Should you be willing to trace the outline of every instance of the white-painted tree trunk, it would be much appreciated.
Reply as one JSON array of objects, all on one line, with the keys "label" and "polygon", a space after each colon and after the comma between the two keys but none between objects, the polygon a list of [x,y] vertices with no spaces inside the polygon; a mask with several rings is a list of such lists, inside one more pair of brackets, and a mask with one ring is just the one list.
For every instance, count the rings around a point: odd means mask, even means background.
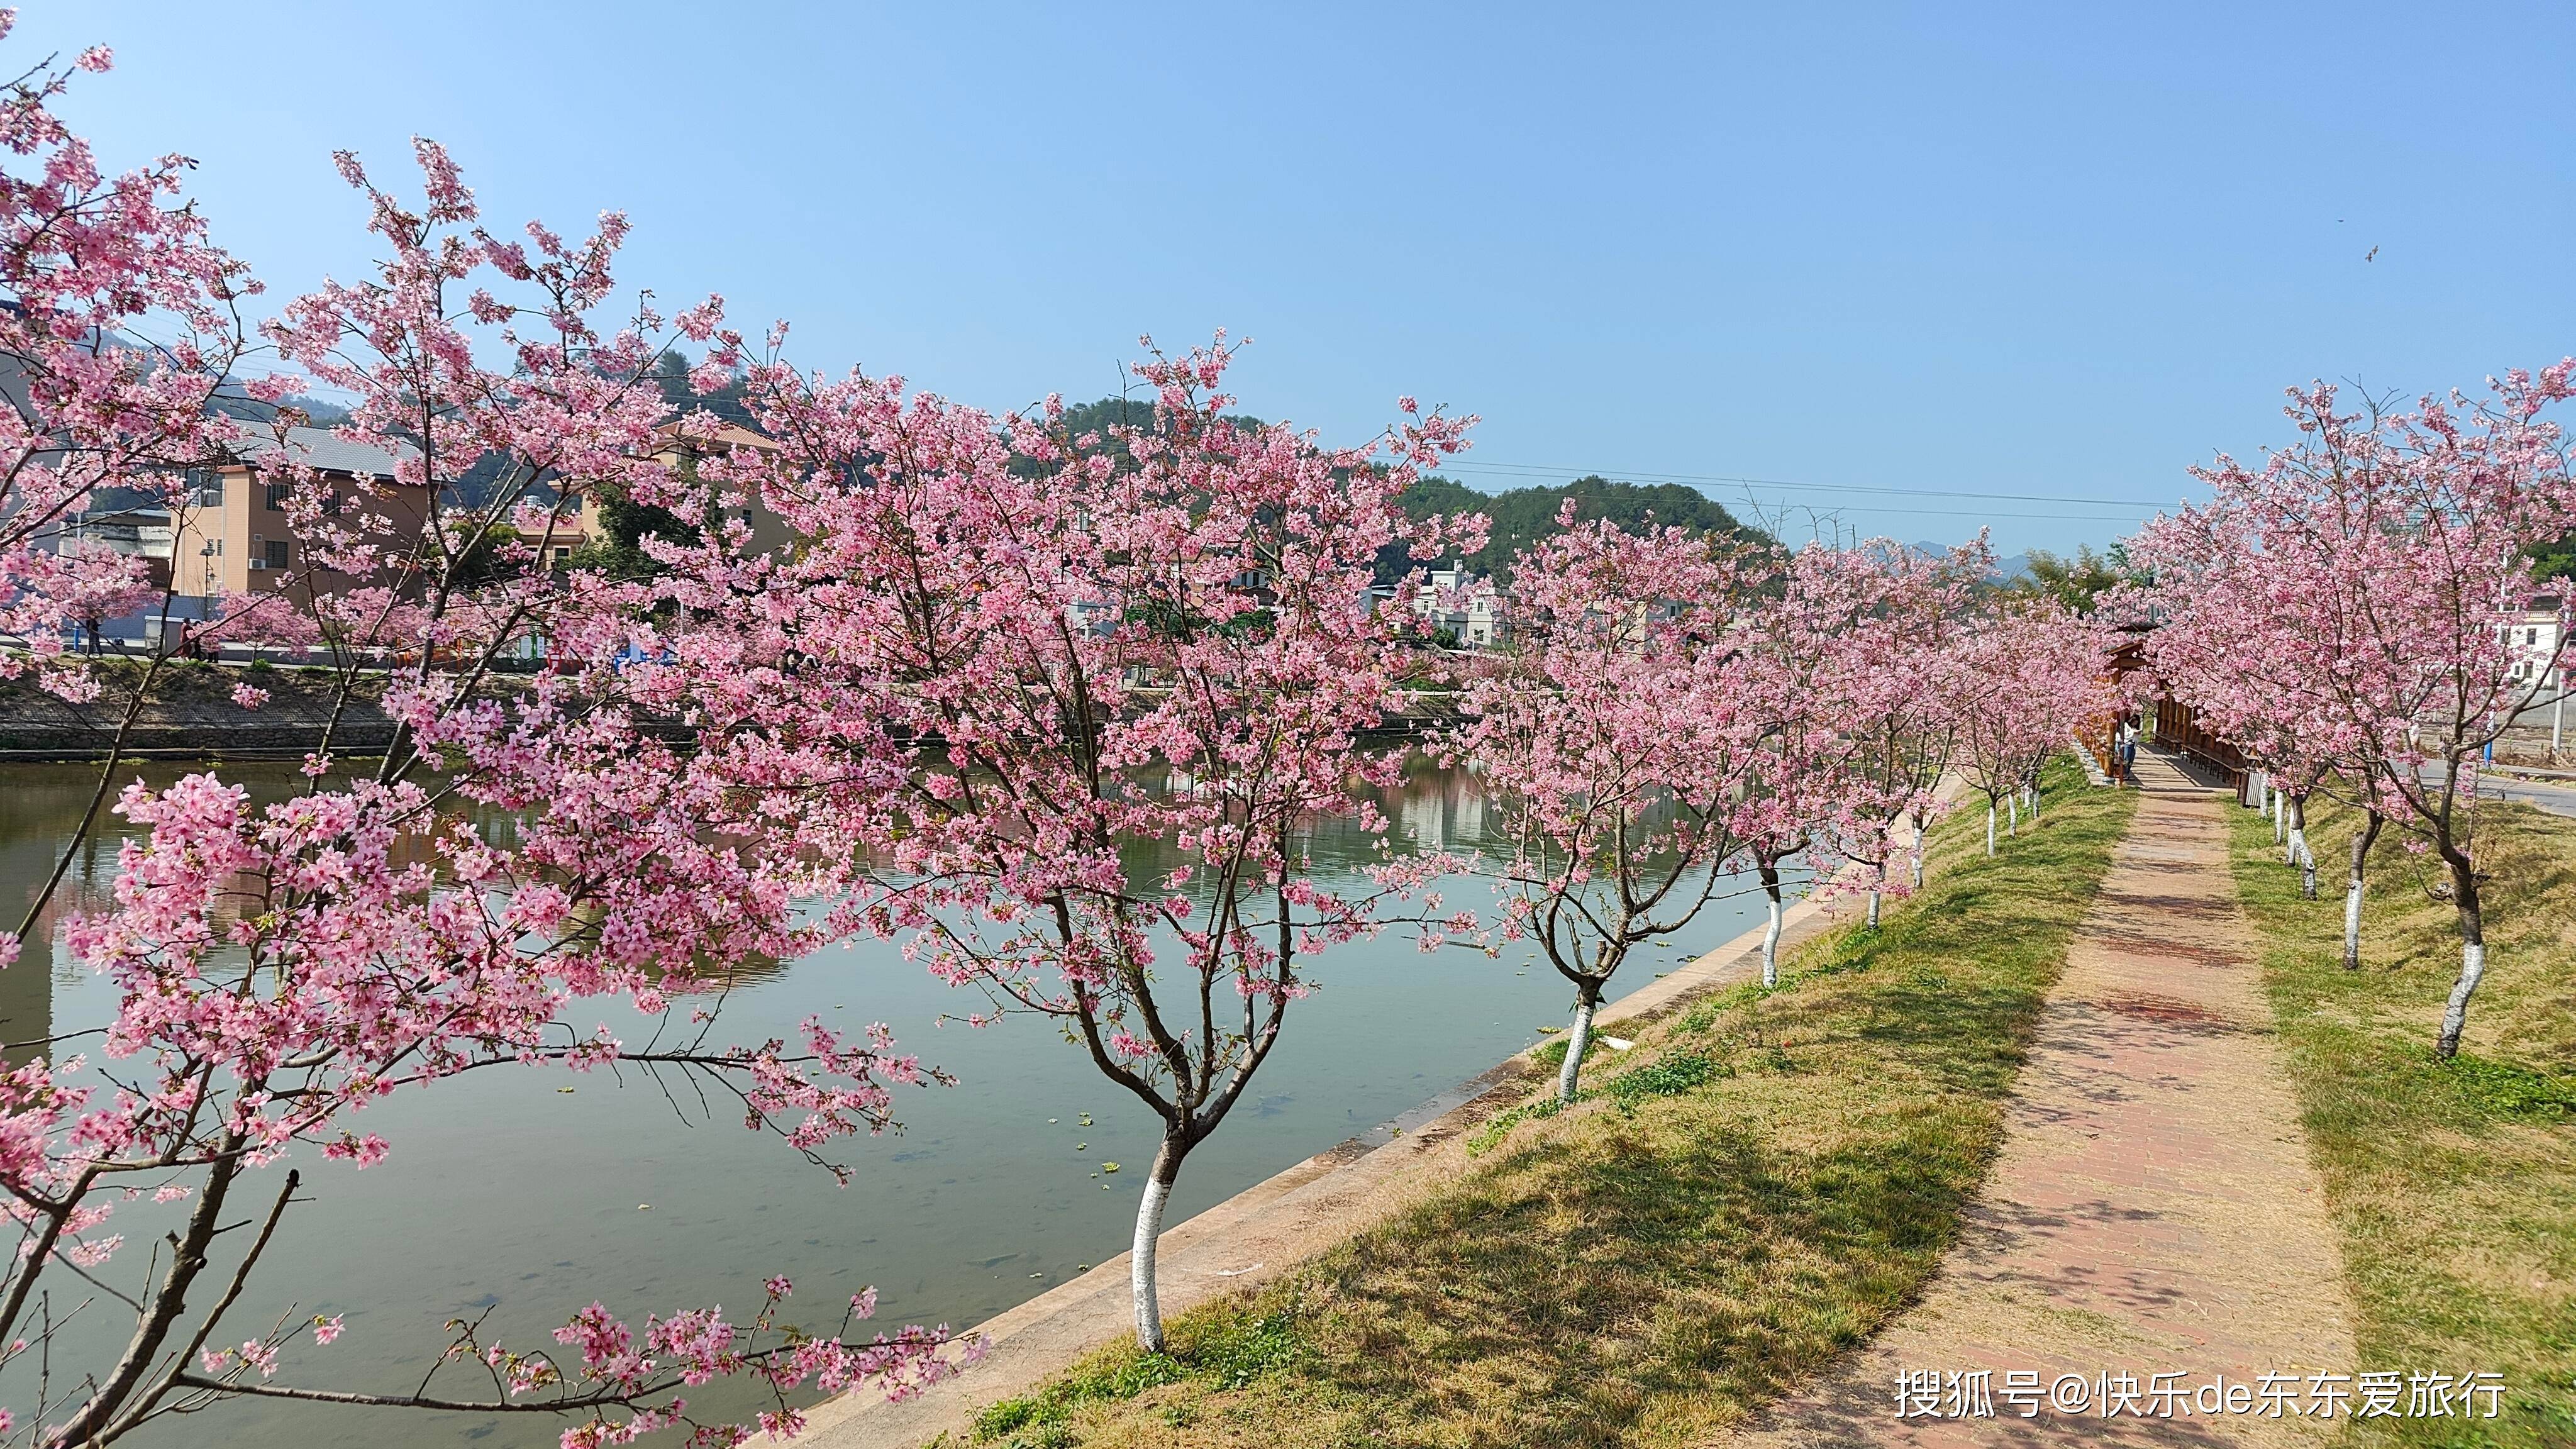
[{"label": "white-painted tree trunk", "polygon": [[1867,917],[1867,926],[1874,931],[1881,924],[1881,911],[1882,891],[1874,886],[1869,894]]},{"label": "white-painted tree trunk", "polygon": [[1569,1104],[1575,1099],[1581,1063],[1589,1044],[1596,1007],[1592,1001],[1579,1001],[1567,1039],[1567,1050],[1560,1072],[1558,1087],[1559,1102]]},{"label": "white-painted tree trunk", "polygon": [[2271,812],[2276,844],[2284,842],[2286,835],[2286,794],[2277,790],[2271,791],[2272,803]]},{"label": "white-painted tree trunk", "polygon": [[2437,1054],[2445,1059],[2456,1055],[2463,1030],[2468,1003],[2482,977],[2485,961],[2485,949],[2482,943],[2464,943],[2462,949],[2462,965],[2460,974],[2448,998],[2437,1043]]},{"label": "white-painted tree trunk", "polygon": [[1918,826],[1916,839],[1913,845],[1911,855],[1911,873],[1913,890],[1921,891],[1924,879],[1924,863],[1922,833]]},{"label": "white-painted tree trunk", "polygon": [[1157,1285],[1157,1247],[1172,1180],[1176,1178],[1178,1165],[1168,1143],[1159,1149],[1140,1203],[1131,1250],[1131,1288],[1134,1324],[1140,1345],[1149,1352],[1162,1353],[1167,1347],[1160,1315]]},{"label": "white-painted tree trunk", "polygon": [[1782,903],[1775,884],[1770,887],[1767,922],[1762,945],[1761,979],[1764,989],[1776,988],[1777,983],[1777,950],[1782,931]]},{"label": "white-painted tree trunk", "polygon": [[1986,853],[1991,859],[1996,853],[1997,829],[1997,809],[1991,800],[1986,825],[1986,836],[1985,841]]},{"label": "white-painted tree trunk", "polygon": [[2008,821],[2007,834],[2016,838],[2020,813],[2019,793],[2007,796]]},{"label": "white-painted tree trunk", "polygon": [[2383,817],[2375,810],[2366,813],[2364,828],[2354,836],[2350,850],[2345,920],[2345,970],[2358,970],[2360,963],[2359,947],[2364,898],[2365,869],[2370,848],[2383,827]]}]

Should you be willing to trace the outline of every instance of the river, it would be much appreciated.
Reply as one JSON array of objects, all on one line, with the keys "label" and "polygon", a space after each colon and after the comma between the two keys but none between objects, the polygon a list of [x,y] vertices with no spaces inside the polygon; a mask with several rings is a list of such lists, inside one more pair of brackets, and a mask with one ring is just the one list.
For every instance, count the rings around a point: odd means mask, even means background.
[{"label": "river", "polygon": [[[719,1037],[755,1043],[816,1012],[838,1025],[889,1022],[904,1049],[955,1074],[957,1085],[900,1092],[901,1131],[841,1148],[857,1171],[846,1188],[685,1087],[642,1074],[501,1068],[398,1094],[363,1112],[355,1125],[394,1144],[388,1160],[364,1172],[299,1151],[311,1202],[292,1210],[235,1323],[264,1324],[286,1314],[345,1314],[346,1335],[326,1349],[304,1338],[284,1354],[278,1383],[395,1392],[414,1387],[445,1343],[444,1322],[490,1310],[485,1336],[524,1349],[551,1348],[550,1329],[595,1298],[626,1318],[715,1302],[747,1315],[768,1275],[786,1273],[815,1323],[862,1286],[880,1289],[881,1322],[974,1325],[1125,1249],[1156,1122],[1042,1020],[1021,1018],[978,1029],[940,1019],[981,1006],[983,998],[945,986],[880,942],[809,956],[731,993]],[[1378,1126],[1535,1041],[1569,1011],[1571,989],[1542,962],[1455,948],[1427,955],[1393,932],[1316,958],[1314,995],[1298,1002],[1250,1097],[1185,1165],[1169,1220],[1175,1223],[1301,1159]],[[551,1446],[563,1424],[533,1416],[454,1415],[236,1401],[150,1429],[135,1443],[227,1449],[288,1445]],[[96,773],[82,766],[0,765],[0,901],[29,901],[84,807]],[[16,967],[0,973],[0,1013],[11,1041],[104,1024],[115,1004],[103,982],[53,949],[50,922]],[[1475,779],[1420,762],[1385,805],[1404,848],[1464,850],[1493,845]],[[1760,919],[1758,893],[1717,900],[1672,947],[1631,963],[1611,993],[1621,995]],[[65,901],[96,906],[112,883],[117,820],[66,881]],[[100,1303],[69,1337],[90,1369],[131,1329]],[[119,1209],[129,1246],[108,1268],[109,1281],[139,1275],[153,1221],[144,1207]],[[297,783],[289,766],[233,765],[221,773],[271,798]],[[639,1041],[649,1029],[631,1011],[594,1004],[576,1014]],[[32,1377],[13,1369],[0,1399],[26,1422]],[[1318,850],[1356,868],[1362,842],[1334,835]],[[1488,906],[1483,886],[1460,881],[1448,892],[1454,905]],[[265,1205],[273,1172],[254,1175],[247,1190]],[[157,784],[179,767],[147,768]]]}]

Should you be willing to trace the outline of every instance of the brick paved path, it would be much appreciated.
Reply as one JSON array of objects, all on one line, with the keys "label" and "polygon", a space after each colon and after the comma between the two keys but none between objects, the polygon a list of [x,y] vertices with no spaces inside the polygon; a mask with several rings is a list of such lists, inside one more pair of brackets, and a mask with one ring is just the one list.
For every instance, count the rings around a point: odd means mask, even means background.
[{"label": "brick paved path", "polygon": [[[2186,1372],[2186,1382],[2255,1382],[2264,1371],[2353,1371],[2351,1319],[2319,1182],[2309,1163],[2228,872],[2221,798],[2192,784],[2169,760],[2141,752],[2137,770],[2146,789],[2095,906],[2080,928],[2015,1090],[2002,1157],[1925,1299],[1820,1386],[1776,1407],[1730,1442],[1730,1449],[1823,1449],[1828,1446],[2299,1444],[2318,1442],[2327,1425],[2244,1416],[2155,1420],[2053,1414],[2025,1421],[2000,1398],[2007,1370],[2036,1370],[2043,1386],[2066,1374]],[[1991,1370],[1998,1418],[1899,1421],[1895,1394],[1900,1370]]]}]

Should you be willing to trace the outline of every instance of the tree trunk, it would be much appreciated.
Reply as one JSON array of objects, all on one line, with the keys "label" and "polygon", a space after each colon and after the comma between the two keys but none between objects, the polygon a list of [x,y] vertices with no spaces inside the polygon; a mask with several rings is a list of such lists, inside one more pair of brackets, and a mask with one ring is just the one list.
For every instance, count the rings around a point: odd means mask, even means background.
[{"label": "tree trunk", "polygon": [[1565,1057],[1560,1069],[1557,1100],[1569,1105],[1575,1100],[1582,1060],[1589,1044],[1598,1003],[1599,986],[1588,982],[1582,989],[1567,1038]]},{"label": "tree trunk", "polygon": [[[172,1259],[149,1299],[127,1348],[88,1401],[50,1443],[68,1446],[104,1442],[101,1436],[138,1392],[169,1337],[187,1311],[186,1296],[206,1267],[230,1188],[239,1173],[241,1138],[227,1139],[224,1154],[214,1163],[187,1220],[185,1238],[171,1234]],[[35,1265],[25,1264],[20,1271],[32,1271]]]},{"label": "tree trunk", "polygon": [[2359,945],[2364,895],[2364,873],[2367,856],[2385,818],[2376,810],[2368,812],[2366,826],[2353,840],[2345,913],[2344,965],[2346,970],[2358,970],[2360,963]]},{"label": "tree trunk", "polygon": [[1986,825],[1986,854],[1990,859],[1996,854],[1997,824],[1997,806],[1990,800],[1989,809]]},{"label": "tree trunk", "polygon": [[2020,804],[2019,791],[2007,796],[2007,806],[2008,814],[2007,835],[2017,838],[2018,824],[2020,816]]},{"label": "tree trunk", "polygon": [[1782,901],[1779,872],[1774,862],[1765,859],[1758,862],[1758,872],[1767,897],[1768,910],[1767,923],[1762,945],[1761,979],[1764,989],[1774,989],[1777,984],[1777,950],[1782,930]]},{"label": "tree trunk", "polygon": [[1160,1314],[1157,1285],[1157,1247],[1169,1193],[1187,1149],[1168,1133],[1157,1153],[1140,1202],[1131,1252],[1131,1287],[1134,1323],[1140,1345],[1148,1352],[1162,1353],[1168,1350]]},{"label": "tree trunk", "polygon": [[2303,899],[2317,899],[2317,872],[2315,858],[2308,841],[2305,828],[2305,794],[2291,797],[2286,808],[2289,814],[2288,845],[2289,861],[2301,870]]},{"label": "tree trunk", "polygon": [[1874,885],[1869,893],[1867,917],[1867,927],[1872,930],[1878,929],[1881,921],[1882,890]]},{"label": "tree trunk", "polygon": [[2437,1056],[2447,1059],[2457,1056],[2469,1002],[2482,977],[2485,964],[2482,913],[2473,865],[2464,858],[2450,862],[2461,943],[2461,970],[2447,1001],[2436,1045]]}]

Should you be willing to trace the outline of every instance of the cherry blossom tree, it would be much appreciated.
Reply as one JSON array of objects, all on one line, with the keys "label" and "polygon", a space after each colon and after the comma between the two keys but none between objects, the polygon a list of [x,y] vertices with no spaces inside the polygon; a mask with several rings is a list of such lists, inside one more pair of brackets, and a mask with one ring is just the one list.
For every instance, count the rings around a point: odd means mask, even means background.
[{"label": "cherry blossom tree", "polygon": [[[1424,465],[1463,446],[1465,423],[1401,403],[1404,420],[1372,447],[1329,449],[1288,427],[1239,424],[1220,385],[1235,348],[1217,344],[1136,368],[1156,394],[1151,425],[1071,437],[1060,404],[1002,419],[927,397],[907,400],[900,379],[801,377],[771,357],[749,364],[750,391],[777,449],[708,458],[700,474],[780,514],[798,538],[784,554],[750,557],[736,535],[710,534],[696,552],[657,545],[674,572],[657,586],[677,613],[656,641],[683,662],[724,653],[772,747],[830,790],[828,817],[872,863],[878,886],[850,903],[948,981],[986,992],[994,1011],[1050,1017],[1107,1078],[1153,1109],[1164,1130],[1139,1203],[1131,1262],[1136,1333],[1149,1350],[1164,1347],[1155,1265],[1164,1209],[1184,1162],[1242,1100],[1327,948],[1437,910],[1436,898],[1407,899],[1434,863],[1392,857],[1354,893],[1311,854],[1316,824],[1343,818],[1382,838],[1388,823],[1353,787],[1396,783],[1402,747],[1377,731],[1395,706],[1412,616],[1376,605],[1371,570],[1390,545],[1425,556],[1478,537],[1481,525],[1411,524],[1396,503]],[[1428,941],[1470,922],[1426,923]]]},{"label": "cherry blossom tree", "polygon": [[1943,661],[1941,697],[1954,713],[1958,753],[1956,763],[1969,784],[1987,799],[1986,853],[1996,854],[1998,817],[2009,806],[2009,830],[2017,834],[2020,804],[2027,799],[2036,809],[2039,772],[2047,761],[2067,746],[2077,722],[2107,710],[2113,691],[2102,675],[2110,651],[2095,625],[2050,601],[2011,601],[1955,640]]},{"label": "cherry blossom tree", "polygon": [[1742,802],[1763,723],[1748,705],[1750,667],[1734,631],[1764,569],[1743,545],[1674,528],[1630,533],[1607,521],[1580,522],[1570,502],[1559,516],[1560,534],[1521,554],[1512,574],[1510,644],[1468,688],[1468,720],[1444,746],[1449,758],[1472,763],[1493,794],[1514,852],[1501,864],[1506,940],[1531,939],[1577,994],[1557,1092],[1570,1103],[1605,987],[1637,946],[1682,931],[1716,893],[1748,840]]},{"label": "cherry blossom tree", "polygon": [[[1937,669],[1948,642],[1969,618],[1975,587],[1992,569],[1991,553],[1980,540],[1943,555],[1927,556],[1883,539],[1848,549],[1806,552],[1783,600],[1811,597],[1816,709],[1834,741],[1834,804],[1816,820],[1829,839],[1828,854],[1864,868],[1868,926],[1879,925],[1884,895],[1920,889],[1922,835],[1942,803],[1938,787],[1952,760],[1957,718],[1939,692],[1945,681]],[[1910,880],[1891,878],[1902,823],[1911,823]]]},{"label": "cherry blossom tree", "polygon": [[2369,815],[2355,843],[2346,911],[2346,965],[2357,965],[2363,859],[2383,817],[2395,819],[2443,863],[2461,945],[2461,965],[2435,1037],[2439,1054],[2454,1055],[2486,961],[2476,782],[2483,754],[2540,691],[2559,657],[2535,654],[2512,636],[2535,583],[2526,550],[2576,526],[2576,493],[2560,431],[2543,413],[2570,394],[2576,359],[2533,374],[2517,370],[2491,380],[2486,397],[2424,397],[2408,412],[2373,403],[2341,413],[2336,389],[2320,384],[2292,390],[2286,411],[2301,436],[2253,469],[2225,457],[2196,473],[2215,490],[2212,504],[2154,524],[2141,538],[2156,579],[2146,598],[2167,622],[2154,648],[2198,705],[2283,756],[2333,762]]},{"label": "cherry blossom tree", "polygon": [[[1811,874],[1821,882],[1833,873],[1847,843],[1858,842],[1872,872],[1883,871],[1892,819],[1913,803],[1913,790],[1870,767],[1890,763],[1879,749],[1898,733],[1888,720],[1891,645],[1918,622],[1910,616],[1911,555],[1885,541],[1851,549],[1816,542],[1777,562],[1777,580],[1762,590],[1735,632],[1745,651],[1744,705],[1758,722],[1736,819],[1768,906],[1759,977],[1766,989],[1776,986],[1783,908],[1781,864],[1802,851]],[[1872,874],[1873,920],[1882,881]]]},{"label": "cherry blossom tree", "polygon": [[[611,481],[647,492],[662,477],[646,443],[666,409],[628,400],[665,327],[647,306],[605,336],[591,320],[609,297],[619,218],[577,247],[532,227],[533,250],[477,231],[472,197],[435,146],[420,145],[428,204],[415,213],[342,161],[391,253],[374,281],[300,298],[265,335],[279,354],[358,399],[343,438],[402,458],[392,490],[419,496],[411,515],[366,497],[335,514],[295,455],[204,409],[248,353],[235,305],[255,289],[177,196],[182,160],[109,181],[47,110],[67,76],[39,66],[0,100],[0,139],[41,174],[0,178],[0,351],[12,369],[0,554],[9,619],[56,691],[77,697],[92,684],[58,649],[61,624],[133,602],[132,561],[47,548],[46,527],[107,487],[177,500],[182,469],[248,459],[290,491],[315,564],[278,588],[216,610],[214,627],[296,632],[382,665],[399,644],[414,661],[386,678],[380,702],[400,731],[372,779],[343,780],[324,740],[299,795],[262,808],[210,771],[158,791],[128,785],[114,807],[144,833],[122,846],[112,905],[65,920],[63,946],[116,988],[111,1021],[18,1048],[35,1054],[0,1078],[0,1203],[22,1235],[0,1285],[0,1384],[14,1385],[0,1440],[47,1445],[106,1445],[168,1416],[247,1396],[568,1418],[567,1444],[607,1444],[669,1426],[712,1444],[796,1428],[793,1394],[873,1382],[899,1394],[947,1371],[937,1331],[854,1338],[873,1299],[854,1298],[828,1333],[783,1318],[790,1283],[774,1278],[747,1323],[692,1307],[630,1327],[596,1303],[567,1320],[554,1348],[507,1348],[462,1328],[442,1363],[489,1379],[487,1391],[360,1394],[278,1381],[290,1338],[336,1339],[338,1320],[239,1323],[242,1294],[312,1185],[299,1169],[259,1178],[302,1152],[367,1168],[394,1148],[355,1116],[377,1100],[490,1068],[631,1066],[687,1074],[742,1105],[746,1124],[828,1169],[836,1142],[887,1126],[895,1089],[925,1075],[878,1030],[850,1041],[809,1019],[796,1042],[724,1045],[706,991],[743,967],[809,951],[845,922],[806,919],[800,901],[851,887],[851,858],[817,850],[796,806],[813,787],[721,701],[748,697],[722,659],[670,671],[694,715],[655,719],[616,664],[640,626],[615,590],[561,586],[516,553],[468,577],[448,486],[481,463],[519,523]],[[72,1364],[52,1304],[63,1294],[132,1311],[132,1334],[110,1357]],[[482,688],[496,652],[539,623],[567,643],[554,671],[506,694]],[[616,995],[672,1025],[640,1046],[570,1024],[578,1004]],[[720,1376],[756,1383],[774,1405],[742,1424],[694,1415],[683,1392]],[[119,1214],[171,1230],[151,1247],[127,1247]],[[274,402],[306,383],[280,375],[246,389]],[[681,331],[712,337],[713,304],[683,315]],[[508,831],[478,831],[474,814],[507,817]]]}]

